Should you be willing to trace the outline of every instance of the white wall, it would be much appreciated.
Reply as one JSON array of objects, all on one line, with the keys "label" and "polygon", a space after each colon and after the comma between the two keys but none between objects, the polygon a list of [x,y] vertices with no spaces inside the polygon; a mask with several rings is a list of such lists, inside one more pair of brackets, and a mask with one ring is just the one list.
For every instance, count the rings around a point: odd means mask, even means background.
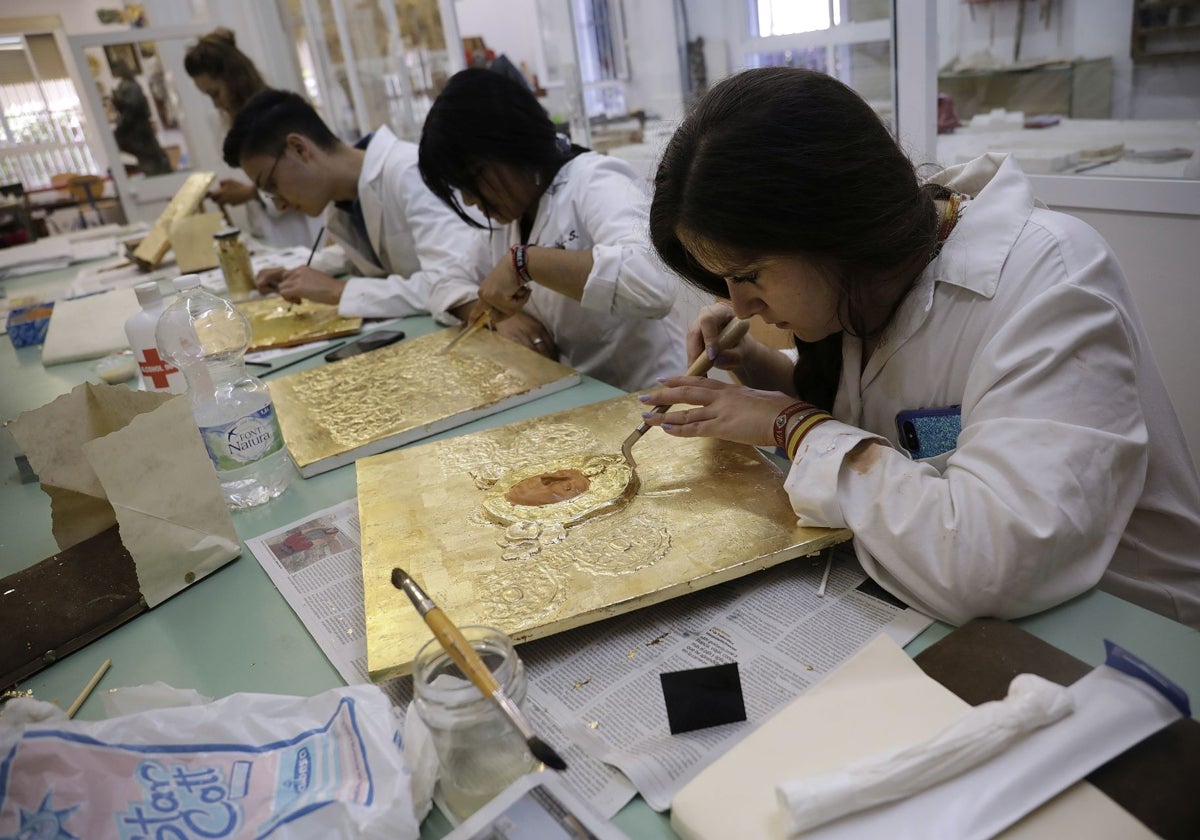
[{"label": "white wall", "polygon": [[5,0],[0,7],[0,17],[27,17],[47,15],[59,15],[63,22],[64,29],[67,34],[79,34],[91,32],[101,32],[124,28],[122,25],[101,25],[96,16],[96,9],[117,7],[119,4],[102,0]]},{"label": "white wall", "polygon": [[1200,244],[1195,217],[1056,208],[1072,214],[1096,228],[1114,249],[1127,278],[1154,355],[1188,441],[1193,461],[1200,470],[1200,380],[1196,373],[1197,357],[1200,352],[1200,335],[1196,327],[1196,317],[1200,310],[1200,275],[1195,267],[1200,266]]},{"label": "white wall", "polygon": [[[1112,57],[1114,69],[1113,119],[1200,118],[1200,62],[1194,58],[1172,59],[1134,65],[1130,57],[1132,0],[1062,0],[1053,4],[1048,27],[1037,17],[1041,3],[1025,2],[1025,19],[1023,28],[1020,60]],[[937,0],[939,65],[944,65],[956,56],[965,59],[978,52],[990,52],[1001,65],[1013,62],[1018,3],[996,3],[968,6],[957,0]]]},{"label": "white wall", "polygon": [[536,0],[453,0],[460,34],[464,39],[479,36],[483,37],[487,46],[498,55],[503,53],[519,68],[523,62],[544,81],[546,77],[546,67],[540,40]]}]

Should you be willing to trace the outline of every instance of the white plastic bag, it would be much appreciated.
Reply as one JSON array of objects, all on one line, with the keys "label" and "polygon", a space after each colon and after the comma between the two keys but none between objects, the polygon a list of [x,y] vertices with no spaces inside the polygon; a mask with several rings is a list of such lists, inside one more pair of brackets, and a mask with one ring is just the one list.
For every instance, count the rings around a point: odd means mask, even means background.
[{"label": "white plastic bag", "polygon": [[34,825],[47,836],[124,840],[135,838],[274,838],[346,837],[411,840],[419,836],[396,717],[387,697],[376,686],[362,685],[333,689],[311,698],[239,693],[205,705],[158,709],[96,722],[66,720],[64,716],[48,717],[38,701],[13,701],[0,718],[0,837],[21,836]]}]

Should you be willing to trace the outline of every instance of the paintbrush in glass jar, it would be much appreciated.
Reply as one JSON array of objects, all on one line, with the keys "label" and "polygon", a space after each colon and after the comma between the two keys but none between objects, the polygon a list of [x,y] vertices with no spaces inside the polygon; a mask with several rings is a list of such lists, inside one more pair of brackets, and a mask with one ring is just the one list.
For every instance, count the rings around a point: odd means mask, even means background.
[{"label": "paintbrush in glass jar", "polygon": [[557,752],[535,734],[518,706],[506,694],[469,642],[452,622],[405,571],[399,568],[393,568],[391,578],[392,585],[406,593],[448,655],[458,666],[462,672],[482,693],[496,704],[523,738],[532,755],[548,767],[561,771],[566,769],[566,763]]}]

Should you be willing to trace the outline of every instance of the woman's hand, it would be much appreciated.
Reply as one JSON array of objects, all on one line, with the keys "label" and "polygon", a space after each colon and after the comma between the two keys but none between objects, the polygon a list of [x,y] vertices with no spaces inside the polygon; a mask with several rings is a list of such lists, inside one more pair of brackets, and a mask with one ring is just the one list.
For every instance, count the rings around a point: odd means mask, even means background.
[{"label": "woman's hand", "polygon": [[[701,355],[715,352],[719,335],[725,327],[735,316],[731,307],[725,304],[719,303],[704,307],[700,312],[698,318],[689,328],[686,338],[687,358],[692,361]],[[758,347],[763,345],[747,333],[738,344],[723,351],[714,358],[714,367],[725,370],[741,370],[754,355]]]},{"label": "woman's hand", "polygon": [[530,289],[524,285],[514,269],[510,257],[506,254],[483,280],[480,286],[479,299],[494,310],[497,314],[496,320],[501,321],[521,310],[530,297]]},{"label": "woman's hand", "polygon": [[[714,360],[714,367],[732,372],[741,383],[771,391],[794,392],[793,375],[794,363],[791,358],[763,343],[747,333],[738,344],[721,352]],[[733,309],[726,304],[718,303],[703,308],[689,329],[686,338],[687,359],[693,360],[715,348],[720,333],[734,317]]]},{"label": "woman's hand", "polygon": [[255,279],[255,284],[257,289],[260,294],[265,296],[277,292],[283,278],[286,273],[286,269],[278,267],[265,268],[258,272]]},{"label": "woman's hand", "polygon": [[558,360],[558,351],[552,336],[543,324],[534,317],[522,312],[519,312],[511,317],[507,318],[495,325],[496,331],[502,336],[525,346],[553,360]]},{"label": "woman's hand", "polygon": [[333,278],[310,267],[303,266],[287,271],[282,277],[278,286],[278,293],[291,303],[298,303],[305,300],[328,304],[337,304],[340,300],[345,285],[344,281]]},{"label": "woman's hand", "polygon": [[258,192],[252,184],[231,179],[221,179],[217,187],[211,190],[208,194],[209,198],[222,205],[237,206],[259,198]]},{"label": "woman's hand", "polygon": [[780,392],[758,390],[702,377],[681,376],[664,379],[664,387],[638,397],[648,405],[689,405],[694,407],[673,409],[663,414],[649,412],[643,415],[648,425],[659,426],[668,434],[680,437],[715,437],[730,441],[759,446],[775,446],[773,424],[783,409],[796,402],[796,398]]}]

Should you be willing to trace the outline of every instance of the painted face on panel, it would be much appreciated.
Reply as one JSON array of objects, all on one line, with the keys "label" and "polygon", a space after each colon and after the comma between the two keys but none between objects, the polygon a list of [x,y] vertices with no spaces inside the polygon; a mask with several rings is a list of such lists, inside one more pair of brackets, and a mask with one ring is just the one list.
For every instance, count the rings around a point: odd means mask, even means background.
[{"label": "painted face on panel", "polygon": [[842,330],[838,315],[838,294],[834,283],[810,261],[794,256],[762,257],[736,261],[721,254],[721,249],[702,239],[681,230],[679,234],[680,241],[700,266],[726,280],[729,299],[736,315],[741,318],[759,317],[766,322],[790,331],[802,341],[815,342]]},{"label": "painted face on panel", "polygon": [[530,177],[509,164],[493,161],[480,163],[475,169],[475,190],[466,187],[461,190],[464,204],[478,208],[496,225],[505,225],[521,217],[537,199],[539,190]]},{"label": "painted face on panel", "polygon": [[231,114],[233,109],[228,85],[224,81],[207,74],[198,74],[193,80],[196,86],[202,93],[210,98],[213,104],[218,110]]},{"label": "painted face on panel", "polygon": [[294,209],[313,217],[320,215],[331,200],[327,176],[314,161],[315,147],[305,138],[290,134],[285,145],[276,155],[257,154],[244,157],[241,161],[242,169],[258,189],[272,199],[278,209]]}]

